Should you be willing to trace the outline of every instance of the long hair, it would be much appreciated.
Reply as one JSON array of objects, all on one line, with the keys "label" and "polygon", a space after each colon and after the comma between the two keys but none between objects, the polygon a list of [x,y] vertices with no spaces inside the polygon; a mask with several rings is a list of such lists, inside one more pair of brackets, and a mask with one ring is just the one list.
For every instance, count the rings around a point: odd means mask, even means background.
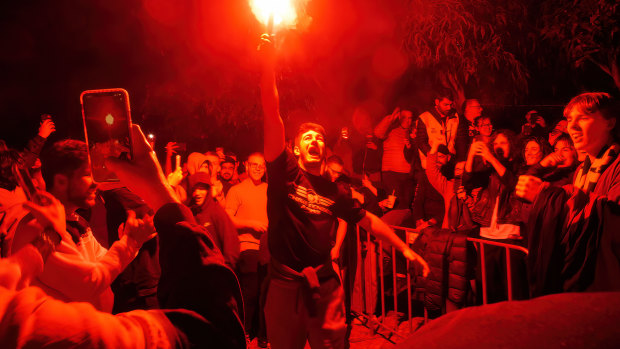
[{"label": "long hair", "polygon": [[[516,160],[518,152],[517,149],[516,135],[513,131],[506,129],[501,129],[496,131],[492,137],[491,144],[493,144],[498,136],[502,135],[507,138],[509,145],[509,153],[504,159],[511,160]],[[495,153],[494,146],[493,148],[493,152],[496,156],[500,154]],[[499,157],[499,160],[502,161],[505,157]]]}]

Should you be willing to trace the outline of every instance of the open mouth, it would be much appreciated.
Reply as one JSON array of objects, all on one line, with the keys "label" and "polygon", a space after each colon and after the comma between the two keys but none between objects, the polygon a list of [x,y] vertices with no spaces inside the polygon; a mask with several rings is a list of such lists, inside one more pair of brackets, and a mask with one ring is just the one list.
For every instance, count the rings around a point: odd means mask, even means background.
[{"label": "open mouth", "polygon": [[308,150],[308,154],[313,157],[318,157],[320,156],[320,152],[318,148],[316,147],[309,147]]}]

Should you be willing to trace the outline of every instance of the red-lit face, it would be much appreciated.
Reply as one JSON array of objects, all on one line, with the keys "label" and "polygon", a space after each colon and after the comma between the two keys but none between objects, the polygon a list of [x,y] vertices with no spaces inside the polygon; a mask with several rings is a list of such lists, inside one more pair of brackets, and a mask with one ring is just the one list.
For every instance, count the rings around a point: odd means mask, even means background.
[{"label": "red-lit face", "polygon": [[564,161],[558,164],[558,167],[561,168],[571,167],[575,162],[577,158],[577,154],[573,146],[568,142],[564,140],[560,140],[556,142],[554,148],[554,152],[560,155],[564,158]]},{"label": "red-lit face", "polygon": [[198,187],[193,191],[192,196],[196,205],[201,206],[203,205],[208,194],[208,189],[200,187]]},{"label": "red-lit face", "polygon": [[466,163],[465,161],[461,161],[456,163],[454,173],[455,177],[459,177],[463,175]]},{"label": "red-lit face", "polygon": [[479,134],[485,137],[489,137],[492,135],[493,131],[493,126],[490,119],[488,118],[480,118],[482,119],[478,119],[478,124],[476,128]]},{"label": "red-lit face", "polygon": [[533,141],[529,141],[525,146],[524,155],[526,163],[529,166],[536,164],[542,160],[543,153],[541,148],[539,144],[537,142]]},{"label": "red-lit face", "polygon": [[92,178],[90,166],[86,163],[72,174],[68,179],[68,184],[66,198],[67,202],[72,205],[79,208],[89,208],[95,206],[95,201],[97,185]]},{"label": "red-lit face", "polygon": [[577,151],[583,151],[592,156],[597,156],[599,151],[611,140],[611,132],[615,124],[615,120],[607,120],[598,112],[587,114],[580,111],[576,108],[573,108],[566,118],[568,123],[567,129]]},{"label": "red-lit face", "polygon": [[343,170],[343,166],[340,165],[336,163],[328,163],[326,169],[328,174],[331,181],[334,182],[341,176],[342,176]]},{"label": "red-lit face", "polygon": [[321,165],[325,156],[325,144],[323,135],[313,130],[309,130],[301,135],[298,145],[295,146],[294,151],[295,155],[297,155],[302,163],[306,167],[316,167]]},{"label": "red-lit face", "polygon": [[253,182],[257,182],[261,181],[262,177],[264,176],[266,167],[264,157],[259,155],[253,155],[248,158],[248,160],[246,164],[246,168],[248,175]]},{"label": "red-lit face", "polygon": [[400,126],[403,128],[408,129],[411,127],[412,121],[412,112],[408,110],[402,110],[400,114]]},{"label": "red-lit face", "polygon": [[447,116],[451,109],[452,109],[452,103],[454,102],[446,98],[442,98],[441,100],[435,99],[435,107],[438,112],[443,116]]},{"label": "red-lit face", "polygon": [[437,155],[437,162],[443,166],[443,165],[447,164],[450,159],[450,155],[445,154],[440,152],[438,152]]},{"label": "red-lit face", "polygon": [[502,134],[497,135],[497,136],[493,142],[493,147],[495,154],[499,155],[503,155],[504,158],[508,158],[510,153],[510,144],[507,138]]},{"label": "red-lit face", "polygon": [[228,162],[221,164],[220,175],[224,180],[229,181],[232,179],[235,169],[235,165],[229,162]]}]

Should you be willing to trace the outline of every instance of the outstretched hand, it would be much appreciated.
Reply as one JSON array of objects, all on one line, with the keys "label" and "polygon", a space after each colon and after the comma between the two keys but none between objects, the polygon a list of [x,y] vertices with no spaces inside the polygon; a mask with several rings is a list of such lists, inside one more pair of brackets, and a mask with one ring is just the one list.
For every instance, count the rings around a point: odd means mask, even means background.
[{"label": "outstretched hand", "polygon": [[411,248],[407,247],[402,252],[404,257],[408,260],[412,262],[416,262],[422,266],[422,276],[427,277],[430,272],[430,269],[426,261],[420,256],[416,253],[411,249]]},{"label": "outstretched hand", "polygon": [[168,183],[155,154],[143,133],[138,125],[133,124],[131,130],[132,136],[133,156],[133,160],[125,160],[114,158],[106,158],[106,164],[120,179],[121,183],[143,199],[156,211],[162,206],[167,203],[179,203],[179,201]]}]

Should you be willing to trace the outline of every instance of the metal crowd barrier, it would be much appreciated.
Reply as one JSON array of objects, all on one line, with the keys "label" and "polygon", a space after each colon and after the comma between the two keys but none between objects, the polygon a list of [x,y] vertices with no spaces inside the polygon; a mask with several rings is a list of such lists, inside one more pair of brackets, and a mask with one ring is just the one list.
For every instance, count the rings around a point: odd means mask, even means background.
[{"label": "metal crowd barrier", "polygon": [[[363,308],[362,312],[354,311],[354,315],[362,320],[362,324],[370,328],[381,328],[388,331],[393,335],[405,339],[395,328],[385,325],[386,315],[386,292],[384,262],[384,243],[380,241],[372,241],[370,233],[366,232],[367,249],[366,260],[362,256],[361,230],[357,225],[356,232],[358,269],[360,269],[360,276],[359,281],[361,288]],[[398,280],[406,279],[407,299],[407,316],[410,332],[414,332],[413,323],[412,303],[414,299],[420,300],[419,296],[424,297],[424,292],[412,295],[412,282],[415,278],[415,268],[410,268],[410,262],[406,260],[406,268],[404,273],[397,272],[396,261],[397,250],[392,246],[387,254],[391,256],[391,263],[393,298],[393,309],[398,315]],[[493,245],[505,248],[507,277],[508,301],[513,299],[512,289],[511,250],[518,251],[527,255],[529,250],[520,246],[470,237],[468,241],[472,242],[479,252],[482,278],[482,284],[483,304],[487,304],[487,279],[484,250],[486,245]],[[406,244],[411,247],[420,234],[416,229],[398,226],[391,226],[396,232],[400,231],[404,233]],[[377,268],[377,260],[378,258],[379,283],[377,293],[373,292],[373,281],[376,277],[375,272]],[[377,294],[381,309],[381,319],[374,318]],[[428,312],[424,306],[424,320],[422,324],[428,322]],[[365,275],[369,270],[372,275]]]},{"label": "metal crowd barrier", "polygon": [[512,286],[512,279],[511,258],[510,254],[511,250],[522,252],[527,256],[529,251],[524,247],[490,240],[468,237],[467,240],[473,243],[479,251],[481,271],[482,281],[482,285],[483,305],[487,305],[487,281],[485,257],[484,249],[486,244],[505,248],[506,260],[507,290],[508,301],[512,301],[513,297]]},{"label": "metal crowd barrier", "polygon": [[[397,328],[392,328],[384,324],[386,319],[386,292],[384,262],[384,243],[381,241],[372,242],[370,233],[366,232],[367,250],[366,261],[362,257],[361,233],[358,225],[356,231],[357,250],[358,267],[360,270],[360,280],[363,304],[363,311],[354,313],[357,317],[361,317],[364,325],[370,327],[374,325],[388,331],[392,334],[404,339],[404,337],[397,332]],[[412,282],[415,277],[415,268],[410,268],[410,262],[406,260],[404,273],[397,273],[396,258],[397,252],[393,245],[390,249],[392,274],[393,302],[394,310],[398,315],[398,280],[402,279],[406,280],[407,295],[407,313],[409,326],[409,330],[413,332],[412,295]],[[375,309],[372,299],[378,295],[372,293],[373,271],[377,269],[377,258],[379,262],[379,282],[378,297],[381,304],[381,316],[380,321],[374,318]],[[405,240],[406,244],[410,247],[420,234],[416,229],[397,226],[391,226],[396,232],[400,231],[404,232]],[[372,272],[370,276],[366,276],[366,262],[371,265],[368,269]],[[428,320],[428,314],[424,308],[424,323]]]}]

